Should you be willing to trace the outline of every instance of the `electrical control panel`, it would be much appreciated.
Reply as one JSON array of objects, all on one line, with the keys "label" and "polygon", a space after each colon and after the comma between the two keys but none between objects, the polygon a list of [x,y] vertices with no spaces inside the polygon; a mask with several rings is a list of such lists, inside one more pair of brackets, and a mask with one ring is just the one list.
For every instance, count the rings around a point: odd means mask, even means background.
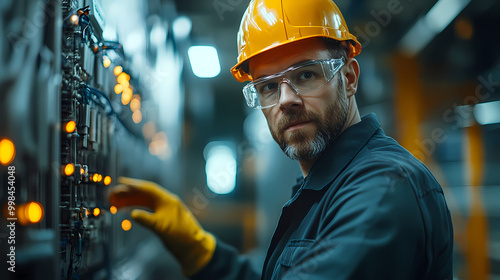
[{"label": "electrical control panel", "polygon": [[99,10],[95,6],[77,7],[73,1],[63,1],[62,57],[61,69],[62,74],[61,89],[61,145],[60,211],[60,269],[63,277],[70,279],[105,265],[106,261],[105,257],[108,244],[110,223],[106,218],[109,208],[105,203],[105,186],[109,186],[115,177],[112,169],[115,156],[110,140],[116,118],[110,99],[104,90],[108,76],[114,75],[103,66],[103,51],[110,48],[120,52],[120,45],[115,42],[105,42],[102,37],[102,32],[95,14],[91,15],[91,11]]},{"label": "electrical control panel", "polygon": [[[0,97],[0,147],[2,152],[0,170],[0,203],[2,207],[0,225],[0,261],[8,267],[0,272],[0,279],[139,279],[124,275],[130,262],[139,263],[133,259],[139,245],[149,233],[132,223],[126,210],[119,212],[107,199],[109,189],[117,184],[119,176],[124,173],[129,177],[144,178],[148,174],[162,174],[165,162],[152,155],[159,142],[166,141],[165,133],[155,130],[157,118],[147,112],[156,112],[151,93],[142,90],[138,77],[133,72],[119,40],[107,40],[104,34],[106,15],[99,0],[57,0],[43,1],[25,0],[0,6],[0,37],[10,41],[0,49],[0,86],[2,90]],[[164,137],[158,140],[157,134]]]}]

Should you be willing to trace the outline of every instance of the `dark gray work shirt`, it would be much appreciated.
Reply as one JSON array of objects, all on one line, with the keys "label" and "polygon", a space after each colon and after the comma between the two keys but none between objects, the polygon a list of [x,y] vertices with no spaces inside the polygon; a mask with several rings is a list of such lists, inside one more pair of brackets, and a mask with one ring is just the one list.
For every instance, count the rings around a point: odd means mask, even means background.
[{"label": "dark gray work shirt", "polygon": [[425,165],[415,158],[394,140],[384,134],[375,115],[364,116],[361,122],[345,130],[327,149],[314,165],[305,179],[299,179],[293,190],[292,198],[283,206],[281,216],[270,245],[261,276],[253,270],[244,256],[238,256],[236,250],[219,241],[211,261],[193,279],[291,279],[395,279],[399,280],[418,279],[452,279],[453,232],[451,218],[441,187]]}]

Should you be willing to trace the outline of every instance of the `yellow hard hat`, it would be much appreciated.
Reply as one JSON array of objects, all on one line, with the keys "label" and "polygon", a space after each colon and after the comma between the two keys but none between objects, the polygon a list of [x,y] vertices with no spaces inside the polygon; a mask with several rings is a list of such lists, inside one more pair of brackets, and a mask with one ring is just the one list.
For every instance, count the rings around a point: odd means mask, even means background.
[{"label": "yellow hard hat", "polygon": [[315,37],[325,37],[340,41],[348,41],[350,50],[349,57],[353,57],[357,55],[361,52],[361,44],[357,41],[356,37],[349,33],[346,23],[340,11],[336,5],[332,0],[306,0],[302,1],[294,0],[252,0],[249,5],[243,16],[238,34],[238,62],[231,70],[232,75],[240,82],[252,80],[251,76],[239,67],[249,59],[268,50],[299,40]]}]

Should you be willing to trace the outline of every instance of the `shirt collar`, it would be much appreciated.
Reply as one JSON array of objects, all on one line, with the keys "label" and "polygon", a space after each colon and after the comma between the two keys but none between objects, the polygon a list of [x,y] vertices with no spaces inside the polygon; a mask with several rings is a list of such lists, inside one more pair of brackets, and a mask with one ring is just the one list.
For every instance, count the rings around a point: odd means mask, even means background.
[{"label": "shirt collar", "polygon": [[364,116],[360,122],[348,128],[343,132],[332,142],[330,144],[323,154],[315,163],[312,167],[308,175],[304,181],[303,189],[308,189],[319,190],[335,179],[340,173],[358,153],[375,133],[380,126],[380,122],[374,113],[371,114]]}]

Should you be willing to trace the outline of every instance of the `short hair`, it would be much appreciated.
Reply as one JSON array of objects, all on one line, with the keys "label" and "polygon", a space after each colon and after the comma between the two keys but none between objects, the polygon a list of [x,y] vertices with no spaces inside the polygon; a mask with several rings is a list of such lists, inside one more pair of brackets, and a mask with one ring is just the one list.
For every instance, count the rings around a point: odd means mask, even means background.
[{"label": "short hair", "polygon": [[348,58],[350,50],[349,46],[350,42],[346,41],[340,41],[336,40],[326,37],[320,37],[329,52],[330,52],[331,58],[343,58],[345,61]]},{"label": "short hair", "polygon": [[[324,43],[328,51],[330,52],[331,58],[344,58],[346,61],[350,53],[350,50],[349,46],[350,42],[346,41],[340,41],[326,37],[319,37]],[[240,69],[245,72],[245,73],[250,74],[249,64],[249,60],[247,60],[240,65],[239,68]]]}]

